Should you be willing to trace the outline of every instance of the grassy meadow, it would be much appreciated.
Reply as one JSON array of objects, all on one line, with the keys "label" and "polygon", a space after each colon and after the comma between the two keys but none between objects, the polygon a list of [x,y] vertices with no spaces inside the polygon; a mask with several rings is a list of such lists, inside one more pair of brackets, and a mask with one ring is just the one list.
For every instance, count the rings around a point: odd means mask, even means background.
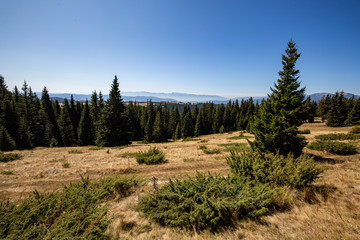
[{"label": "grassy meadow", "polygon": [[[149,220],[139,209],[138,203],[142,198],[168,182],[170,178],[186,179],[195,175],[197,171],[225,176],[230,175],[230,168],[226,159],[232,151],[243,151],[249,148],[247,141],[254,139],[249,133],[233,132],[232,133],[216,134],[197,137],[194,141],[185,141],[179,140],[174,142],[145,144],[140,142],[135,142],[125,147],[97,147],[91,146],[79,147],[41,148],[11,152],[22,155],[18,160],[0,162],[0,200],[19,203],[36,191],[40,193],[56,193],[61,191],[62,186],[75,181],[84,181],[83,177],[87,177],[94,182],[108,177],[119,178],[136,176],[142,184],[136,184],[136,188],[124,194],[124,183],[105,187],[119,193],[113,196],[109,196],[103,201],[94,203],[106,207],[109,221],[105,232],[110,239],[298,239],[357,239],[360,235],[360,154],[338,155],[324,151],[305,148],[305,152],[313,155],[317,165],[325,169],[320,178],[311,186],[301,190],[288,189],[286,198],[287,208],[281,211],[274,210],[271,214],[259,218],[243,219],[231,228],[217,232],[203,231],[194,231],[161,226]],[[304,135],[309,143],[317,141],[318,135],[335,134],[348,134],[353,127],[343,127],[331,128],[320,122],[302,124],[299,130],[311,130]],[[154,165],[138,164],[136,157],[137,152],[144,152],[155,147],[165,153],[165,158],[160,164]],[[360,138],[333,140],[354,145],[360,151]]]}]

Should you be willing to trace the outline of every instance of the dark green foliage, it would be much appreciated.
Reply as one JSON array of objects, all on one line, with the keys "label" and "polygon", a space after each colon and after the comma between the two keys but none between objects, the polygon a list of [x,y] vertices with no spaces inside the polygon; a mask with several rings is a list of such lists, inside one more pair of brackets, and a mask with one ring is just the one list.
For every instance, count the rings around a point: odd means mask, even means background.
[{"label": "dark green foliage", "polygon": [[[117,190],[118,183],[127,181],[132,183],[131,187],[136,187],[139,181],[132,179],[124,180],[117,177],[113,178],[107,178],[94,182],[90,182],[88,178],[82,178],[82,182],[75,182],[63,187],[60,191],[49,193],[40,193],[35,190],[32,196],[23,200],[20,204],[16,204],[4,201],[0,203],[0,238],[19,239],[109,239],[105,232],[110,220],[106,215],[107,209],[99,205],[114,195]],[[123,190],[129,193],[129,185]]]},{"label": "dark green foliage", "polygon": [[107,103],[102,110],[102,113],[99,125],[99,130],[96,142],[97,146],[117,146],[126,145],[130,143],[131,135],[131,129],[129,125],[129,120],[125,113],[125,107],[122,99],[120,93],[118,81],[117,77],[115,75],[112,85]]},{"label": "dark green foliage", "polygon": [[287,206],[287,201],[284,194],[284,189],[288,186],[296,188],[302,188],[309,185],[324,171],[316,165],[311,157],[303,155],[296,159],[290,155],[286,157],[278,154],[265,156],[255,151],[239,154],[232,153],[228,160],[233,175],[226,177],[208,175],[198,172],[195,178],[190,178],[182,181],[178,179],[170,180],[168,184],[158,189],[153,193],[142,198],[139,204],[142,211],[154,221],[162,225],[198,231],[209,229],[214,232],[234,226],[237,220],[248,218],[256,218],[270,213],[275,209],[280,209]]},{"label": "dark green foliage", "polygon": [[300,130],[299,129],[298,134],[309,134],[312,132],[308,129],[303,129],[305,130]]},{"label": "dark green foliage", "polygon": [[180,130],[180,123],[178,123],[176,127],[175,131],[173,135],[173,139],[175,140],[179,139],[181,135]]},{"label": "dark green foliage", "polygon": [[336,133],[338,134],[328,134],[315,136],[315,139],[322,140],[351,140],[360,139],[360,135],[359,135],[352,133],[345,134],[341,133]]},{"label": "dark green foliage", "polygon": [[194,134],[194,130],[192,117],[189,106],[187,104],[182,115],[181,128],[181,137],[183,138],[192,137]]},{"label": "dark green foliage", "polygon": [[16,145],[15,141],[12,138],[5,128],[2,126],[0,126],[0,150],[3,151],[10,151],[15,149]]},{"label": "dark green foliage", "polygon": [[269,96],[269,99],[262,104],[252,124],[252,131],[255,136],[254,146],[256,146],[259,150],[274,153],[278,152],[283,155],[288,155],[291,151],[296,157],[301,155],[303,147],[306,145],[304,137],[298,135],[297,128],[303,123],[303,104],[305,88],[299,89],[301,83],[298,81],[299,70],[295,69],[295,63],[300,56],[297,52],[297,48],[292,40],[288,43],[288,47],[286,50],[286,55],[282,55],[283,70],[279,72],[279,78],[274,88],[271,88],[272,92]]},{"label": "dark green foliage", "polygon": [[156,114],[155,120],[154,122],[153,137],[155,142],[164,142],[167,140],[167,136],[164,125],[163,124],[162,112],[159,109]]},{"label": "dark green foliage", "polygon": [[346,121],[347,124],[354,124],[359,123],[360,119],[360,98],[354,102],[354,103],[352,108],[350,109],[347,120]]},{"label": "dark green foliage", "polygon": [[330,104],[330,108],[326,115],[327,120],[326,124],[331,127],[338,127],[345,126],[345,122],[347,118],[347,111],[346,107],[345,102],[346,101],[343,95],[343,92],[338,93],[337,91],[336,93],[331,99]]},{"label": "dark green foliage", "polygon": [[20,159],[21,157],[21,155],[20,154],[12,153],[6,153],[0,152],[0,162],[8,162]]},{"label": "dark green foliage", "polygon": [[58,124],[56,120],[56,119],[53,107],[51,103],[47,88],[45,86],[42,92],[41,102],[43,122],[45,123],[44,129],[45,127],[45,132],[43,141],[43,145],[46,146],[50,146],[51,140],[53,143],[52,139],[55,139],[58,144],[61,145],[60,132]]},{"label": "dark green foliage", "polygon": [[229,137],[228,139],[234,140],[241,139],[248,139],[253,137],[251,136],[245,136],[242,131],[238,136]]},{"label": "dark green foliage", "polygon": [[313,123],[316,115],[317,105],[317,104],[315,101],[311,101],[310,97],[307,97],[306,101],[304,102],[303,115],[303,119],[309,122],[309,123]]},{"label": "dark green foliage", "polygon": [[241,152],[246,151],[250,149],[246,143],[229,143],[227,144],[219,144],[219,146],[221,146],[225,147],[224,151],[231,152]]},{"label": "dark green foliage", "polygon": [[307,148],[315,150],[326,151],[334,154],[341,155],[349,155],[356,154],[357,152],[357,147],[351,144],[342,142],[324,141],[317,141],[315,142],[310,143],[312,144],[307,145]]},{"label": "dark green foliage", "polygon": [[93,145],[94,143],[94,139],[95,135],[93,131],[94,131],[94,127],[91,118],[87,99],[83,108],[83,110],[79,124],[78,131],[77,130],[78,136],[78,143],[80,146]]},{"label": "dark green foliage", "polygon": [[231,153],[231,154],[227,161],[233,174],[247,179],[247,181],[253,181],[265,184],[267,183],[279,186],[290,186],[296,188],[302,188],[307,186],[317,179],[323,171],[323,169],[317,166],[314,160],[309,155],[302,155],[296,159],[290,154],[286,156],[278,154],[272,154],[264,155],[258,152],[252,152],[250,151],[237,154]]},{"label": "dark green foliage", "polygon": [[69,112],[69,105],[67,99],[64,100],[64,105],[61,109],[60,116],[58,122],[61,134],[61,138],[64,146],[72,146],[75,142],[75,134]]},{"label": "dark green foliage", "polygon": [[164,186],[151,195],[145,197],[140,200],[140,209],[153,220],[162,225],[182,228],[199,231],[206,229],[214,231],[218,231],[220,227],[226,228],[234,226],[235,220],[243,218],[256,217],[269,213],[271,205],[275,203],[275,197],[277,189],[272,189],[266,185],[253,185],[249,182],[243,182],[240,178],[234,177],[222,177],[203,174],[198,172],[195,179],[189,179],[182,181],[175,179]]},{"label": "dark green foliage", "polygon": [[217,154],[221,153],[221,149],[217,148],[212,149],[208,149],[205,145],[200,145],[199,148],[200,149],[206,154]]},{"label": "dark green foliage", "polygon": [[165,155],[162,151],[155,147],[153,148],[151,148],[147,151],[141,152],[143,151],[138,152],[135,156],[137,163],[142,164],[152,165],[153,164],[160,164],[165,162]]},{"label": "dark green foliage", "polygon": [[330,95],[325,95],[327,96],[323,96],[321,100],[319,101],[318,106],[316,112],[317,115],[322,118],[322,121],[324,121],[329,110],[330,109],[331,97]]}]

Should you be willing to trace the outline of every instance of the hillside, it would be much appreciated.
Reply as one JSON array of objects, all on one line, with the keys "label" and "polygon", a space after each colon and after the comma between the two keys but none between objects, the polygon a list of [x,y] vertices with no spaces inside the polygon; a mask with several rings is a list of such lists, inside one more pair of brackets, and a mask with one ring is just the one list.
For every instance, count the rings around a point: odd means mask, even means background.
[{"label": "hillside", "polygon": [[[194,175],[197,171],[217,173],[222,176],[229,174],[229,167],[226,162],[226,158],[229,154],[226,148],[235,144],[246,144],[246,139],[238,137],[240,132],[202,136],[190,141],[181,141],[152,144],[144,144],[134,141],[130,146],[123,148],[96,148],[90,147],[38,148],[33,150],[13,151],[22,155],[21,159],[12,162],[0,163],[0,172],[9,174],[0,174],[0,193],[1,199],[17,200],[30,194],[35,189],[41,192],[46,191],[52,191],[59,188],[61,184],[79,180],[81,175],[88,176],[93,180],[113,175],[122,176],[130,176],[134,174],[145,180],[147,184],[128,197],[120,199],[109,199],[106,204],[110,209],[109,214],[114,217],[108,229],[111,239],[147,239],[151,238],[160,239],[285,239],[356,239],[360,233],[360,187],[359,171],[360,167],[360,154],[346,156],[342,156],[306,149],[306,151],[317,156],[317,164],[326,168],[322,177],[316,181],[315,186],[298,193],[291,191],[288,197],[292,204],[287,211],[275,212],[258,220],[246,220],[239,222],[235,229],[213,234],[205,231],[197,234],[185,231],[180,231],[160,226],[139,215],[137,208],[137,203],[140,198],[153,190],[151,178],[156,176],[159,187],[166,183],[169,178],[186,178]],[[147,150],[152,146],[156,146],[166,154],[167,163],[160,165],[138,165],[130,153]],[[304,135],[310,142],[314,141],[314,137],[321,134],[335,133],[348,133],[352,127],[332,128],[328,127],[323,123],[303,124],[300,129],[309,129],[311,133]],[[214,154],[207,154],[198,147],[202,145],[206,146],[209,150],[220,149]],[[360,143],[357,139],[354,142],[359,150]],[[129,223],[133,225],[129,228],[123,226]]]}]

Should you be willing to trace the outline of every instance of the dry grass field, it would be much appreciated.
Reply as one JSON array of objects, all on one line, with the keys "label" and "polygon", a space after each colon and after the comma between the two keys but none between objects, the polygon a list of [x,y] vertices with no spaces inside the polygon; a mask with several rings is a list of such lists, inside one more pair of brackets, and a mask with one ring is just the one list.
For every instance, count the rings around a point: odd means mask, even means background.
[{"label": "dry grass field", "polygon": [[[214,234],[207,232],[195,233],[166,228],[150,222],[137,211],[137,201],[143,195],[152,191],[151,178],[156,177],[160,185],[170,178],[182,178],[193,175],[198,171],[207,171],[224,175],[229,174],[229,168],[226,162],[226,158],[229,154],[224,144],[246,143],[246,139],[229,139],[233,137],[239,136],[240,132],[199,136],[193,141],[180,141],[164,143],[148,144],[134,143],[124,148],[107,148],[91,150],[91,146],[85,147],[51,148],[43,148],[21,151],[13,151],[21,154],[22,158],[12,162],[0,163],[0,199],[18,200],[25,197],[35,189],[42,191],[51,191],[57,189],[61,184],[80,179],[80,174],[95,179],[112,175],[137,176],[144,179],[149,183],[128,197],[120,200],[115,199],[107,202],[113,220],[108,229],[111,238],[116,239],[254,239],[360,239],[360,154],[345,156],[339,156],[317,151],[305,149],[309,153],[316,155],[318,163],[326,168],[321,178],[315,182],[314,187],[306,189],[302,192],[288,191],[293,206],[285,212],[278,212],[266,217],[262,217],[260,221],[244,220],[239,223],[236,229]],[[139,165],[134,158],[125,154],[146,150],[155,145],[165,153],[167,162],[160,165]],[[305,135],[309,142],[313,141],[316,135],[331,133],[348,133],[352,127],[332,128],[320,123],[304,124],[300,129],[309,129],[312,133]],[[208,150],[221,149],[220,153],[207,154],[198,148],[204,144]],[[360,140],[352,141],[360,151]]]}]

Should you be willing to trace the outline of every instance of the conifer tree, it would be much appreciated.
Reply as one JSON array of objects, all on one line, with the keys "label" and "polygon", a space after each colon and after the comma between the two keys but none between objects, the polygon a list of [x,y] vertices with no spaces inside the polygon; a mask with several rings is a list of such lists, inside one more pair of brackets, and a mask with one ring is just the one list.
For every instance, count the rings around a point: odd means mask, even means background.
[{"label": "conifer tree", "polygon": [[72,123],[70,118],[69,109],[69,104],[67,99],[65,97],[64,101],[64,105],[61,109],[58,123],[59,125],[61,136],[62,142],[64,146],[72,146],[75,142],[75,134]]},{"label": "conifer tree", "polygon": [[144,137],[145,141],[150,142],[151,142],[154,140],[153,136],[154,126],[155,116],[155,112],[152,101],[150,100],[147,106],[147,117],[146,121]]},{"label": "conifer tree", "polygon": [[99,132],[97,137],[96,144],[102,146],[119,146],[129,144],[131,139],[131,133],[128,119],[126,115],[125,108],[122,98],[121,98],[117,76],[115,76],[111,88],[107,102],[102,111],[99,127]]},{"label": "conifer tree", "polygon": [[155,121],[154,122],[153,139],[157,142],[162,142],[167,140],[164,129],[162,117],[161,110],[158,109],[156,113]]},{"label": "conifer tree", "polygon": [[177,106],[173,106],[170,113],[170,117],[168,127],[168,131],[171,136],[172,138],[174,134],[177,126],[180,122],[180,115]]},{"label": "conifer tree", "polygon": [[77,133],[78,135],[78,143],[80,146],[93,145],[94,143],[94,139],[93,124],[91,120],[90,112],[87,98],[86,101],[84,105]]},{"label": "conifer tree", "polygon": [[298,82],[299,76],[299,70],[295,69],[295,64],[300,55],[297,51],[296,45],[291,39],[288,44],[288,48],[285,50],[286,55],[282,55],[282,61],[283,69],[279,73],[280,78],[277,81],[273,88],[271,88],[272,92],[269,97],[260,108],[258,113],[252,125],[252,132],[254,133],[255,137],[254,145],[260,150],[268,152],[278,152],[283,155],[286,155],[291,152],[296,156],[300,155],[305,144],[304,137],[297,134],[298,130],[298,127],[303,123],[302,112],[305,88],[300,88],[300,82]]},{"label": "conifer tree", "polygon": [[194,133],[194,131],[192,119],[191,113],[190,111],[186,111],[186,113],[184,117],[181,122],[182,126],[181,127],[181,137],[184,139],[188,137],[192,137]]},{"label": "conifer tree", "polygon": [[51,140],[51,139],[55,139],[58,144],[61,145],[60,131],[59,130],[58,124],[56,120],[54,111],[47,88],[45,86],[42,92],[42,96],[41,100],[43,117],[45,124],[45,131],[43,143],[44,146],[50,146]]},{"label": "conifer tree", "polygon": [[348,117],[346,121],[347,124],[355,124],[359,122],[360,120],[360,98],[354,102],[353,106],[348,115]]},{"label": "conifer tree", "polygon": [[4,127],[0,125],[0,150],[3,151],[10,151],[15,149],[16,145],[15,141],[13,139]]},{"label": "conifer tree", "polygon": [[345,122],[347,118],[347,112],[345,103],[345,99],[343,93],[336,92],[336,94],[331,98],[329,111],[328,111],[326,115],[327,123],[326,121],[327,126],[334,127],[338,127],[345,126]]},{"label": "conifer tree", "polygon": [[180,130],[180,123],[177,123],[177,125],[174,132],[173,137],[174,140],[176,140],[180,138],[180,133],[181,135]]},{"label": "conifer tree", "polygon": [[328,93],[328,95],[322,97],[318,104],[317,111],[316,111],[318,116],[321,117],[322,121],[325,121],[326,117],[327,114],[330,108],[331,98],[331,97]]}]

